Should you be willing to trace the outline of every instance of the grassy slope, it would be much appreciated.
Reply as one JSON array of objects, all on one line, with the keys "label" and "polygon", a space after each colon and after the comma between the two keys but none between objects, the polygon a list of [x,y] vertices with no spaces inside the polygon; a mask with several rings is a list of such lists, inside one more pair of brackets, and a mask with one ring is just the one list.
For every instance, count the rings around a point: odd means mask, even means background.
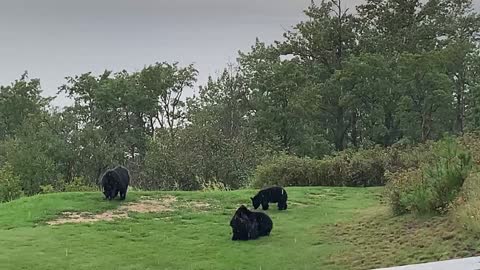
[{"label": "grassy slope", "polygon": [[[144,195],[160,197],[166,194],[177,196],[175,211],[153,214],[131,214],[131,219],[89,224],[72,224],[56,226],[45,225],[44,221],[51,219],[63,211],[81,211],[100,212],[118,207],[120,203],[103,201],[99,193],[68,193],[44,195],[21,199],[7,204],[0,204],[0,269],[253,269],[367,269],[371,267],[414,262],[437,259],[436,249],[419,245],[412,237],[426,237],[430,240],[424,243],[440,248],[444,257],[463,256],[465,251],[474,252],[473,241],[468,244],[458,243],[464,235],[448,237],[441,233],[427,233],[436,230],[452,230],[442,222],[428,224],[433,229],[423,230],[422,222],[412,223],[411,217],[393,218],[388,215],[378,199],[381,189],[375,188],[364,189],[344,188],[289,188],[289,210],[280,212],[274,206],[268,212],[275,224],[271,236],[248,242],[234,242],[230,240],[231,232],[229,221],[235,210],[241,204],[249,204],[249,198],[255,191],[249,190],[226,192],[183,192],[153,193],[131,192],[127,201],[133,201]],[[207,213],[186,207],[188,201],[206,201],[213,206]],[[438,241],[445,238],[450,243],[446,245]],[[415,227],[403,231],[404,226],[410,225]],[[402,234],[411,234],[406,239]]]},{"label": "grassy slope", "polygon": [[335,236],[335,242],[346,245],[341,253],[332,256],[331,260],[340,265],[349,265],[349,269],[369,269],[383,267],[435,261],[474,256],[478,256],[480,249],[480,238],[466,231],[453,221],[454,219],[448,216],[416,217],[411,215],[392,217],[386,207],[375,207],[363,213],[362,217],[353,222],[344,222],[337,224],[332,232]]}]

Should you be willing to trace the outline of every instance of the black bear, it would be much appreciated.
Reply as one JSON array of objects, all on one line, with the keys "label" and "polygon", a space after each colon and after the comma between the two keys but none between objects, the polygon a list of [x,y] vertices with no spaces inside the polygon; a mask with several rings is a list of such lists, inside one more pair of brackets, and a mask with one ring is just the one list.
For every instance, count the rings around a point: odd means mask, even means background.
[{"label": "black bear", "polygon": [[116,168],[106,171],[102,178],[101,183],[103,189],[103,193],[106,199],[110,200],[114,199],[120,192],[120,199],[123,200],[125,199],[130,179],[130,176],[128,171],[125,167],[121,166],[117,166]]},{"label": "black bear", "polygon": [[264,213],[258,212],[253,212],[249,210],[243,205],[237,209],[229,224],[232,228],[233,233],[232,240],[243,240],[256,239],[261,236],[268,236],[273,228],[273,223],[269,216]]},{"label": "black bear", "polygon": [[250,219],[251,212],[242,204],[237,210],[232,218],[230,222],[230,226],[232,227],[233,237],[232,235],[232,240],[245,240],[254,239],[258,238],[258,223]]},{"label": "black bear", "polygon": [[261,189],[253,198],[251,198],[253,206],[256,210],[261,204],[263,210],[268,210],[269,206],[269,203],[277,203],[279,210],[287,210],[287,197],[288,199],[287,193],[284,188],[277,186]]}]

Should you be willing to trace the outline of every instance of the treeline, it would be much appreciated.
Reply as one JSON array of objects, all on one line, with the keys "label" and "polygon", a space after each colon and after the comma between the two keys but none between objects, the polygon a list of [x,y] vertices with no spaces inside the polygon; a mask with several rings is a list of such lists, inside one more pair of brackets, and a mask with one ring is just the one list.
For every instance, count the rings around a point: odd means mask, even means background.
[{"label": "treeline", "polygon": [[104,170],[117,164],[123,164],[131,170],[134,186],[144,189],[199,189],[206,186],[237,188],[251,183],[255,167],[279,153],[300,157],[319,159],[338,151],[416,143],[439,139],[446,134],[460,134],[480,128],[480,57],[478,44],[480,19],[469,0],[368,0],[355,11],[344,10],[341,2],[332,0],[312,4],[305,12],[307,19],[298,24],[279,41],[267,45],[257,40],[249,52],[239,52],[238,61],[198,90],[199,96],[184,98],[184,91],[195,84],[198,73],[194,67],[167,63],[156,63],[137,72],[106,72],[98,76],[88,73],[68,78],[59,90],[74,100],[74,104],[59,111],[51,107],[51,98],[42,98],[39,80],[31,80],[25,75],[10,85],[0,87],[0,163],[4,175],[14,175],[25,194],[36,194],[44,189],[63,190],[69,185],[93,185]]}]

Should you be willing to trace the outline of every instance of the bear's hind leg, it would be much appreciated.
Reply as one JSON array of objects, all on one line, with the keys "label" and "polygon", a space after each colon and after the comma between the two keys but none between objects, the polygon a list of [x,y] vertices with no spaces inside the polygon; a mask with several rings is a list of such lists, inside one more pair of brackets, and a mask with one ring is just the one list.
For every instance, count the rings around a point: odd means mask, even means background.
[{"label": "bear's hind leg", "polygon": [[124,191],[120,191],[120,200],[125,200],[126,196],[126,190],[122,190]]}]

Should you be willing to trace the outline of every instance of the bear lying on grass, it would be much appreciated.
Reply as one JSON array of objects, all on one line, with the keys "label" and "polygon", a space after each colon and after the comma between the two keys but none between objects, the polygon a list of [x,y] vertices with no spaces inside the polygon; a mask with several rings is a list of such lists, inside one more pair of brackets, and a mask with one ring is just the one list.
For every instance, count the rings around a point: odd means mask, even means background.
[{"label": "bear lying on grass", "polygon": [[253,206],[256,210],[261,203],[263,210],[268,210],[269,206],[269,203],[277,203],[279,210],[287,210],[287,197],[288,199],[287,192],[281,187],[275,186],[260,190],[255,196],[251,198]]},{"label": "bear lying on grass", "polygon": [[103,193],[106,199],[110,200],[114,199],[120,192],[120,199],[123,200],[125,199],[130,179],[129,171],[123,166],[119,166],[111,170],[106,171],[102,178],[101,183],[103,189]]},{"label": "bear lying on grass", "polygon": [[256,239],[261,236],[268,236],[273,228],[273,223],[270,217],[264,213],[258,212],[253,212],[249,210],[243,205],[237,209],[229,224],[232,228],[233,233],[232,240],[245,240]]}]

